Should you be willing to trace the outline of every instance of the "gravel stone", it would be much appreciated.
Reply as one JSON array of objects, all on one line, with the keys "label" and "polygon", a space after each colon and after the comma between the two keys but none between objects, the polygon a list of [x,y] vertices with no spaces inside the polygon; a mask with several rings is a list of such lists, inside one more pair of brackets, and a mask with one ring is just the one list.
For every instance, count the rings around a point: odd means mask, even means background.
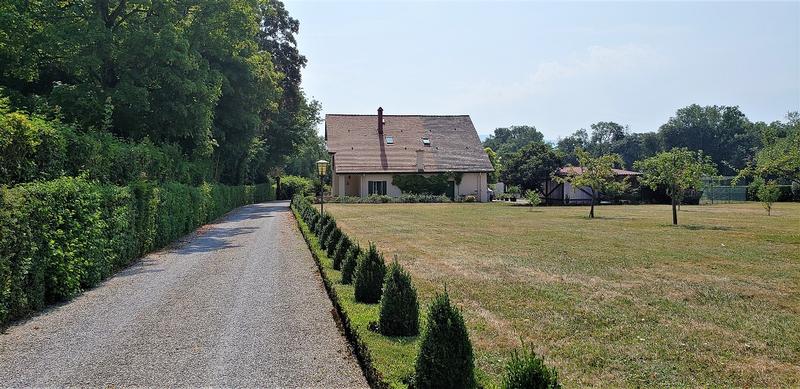
[{"label": "gravel stone", "polygon": [[37,386],[100,386],[367,387],[367,383],[346,341],[334,322],[333,309],[311,256],[299,232],[287,202],[270,202],[238,208],[215,223],[206,226],[169,248],[152,254],[69,303],[54,307],[28,320],[11,326],[0,337],[0,387]]}]

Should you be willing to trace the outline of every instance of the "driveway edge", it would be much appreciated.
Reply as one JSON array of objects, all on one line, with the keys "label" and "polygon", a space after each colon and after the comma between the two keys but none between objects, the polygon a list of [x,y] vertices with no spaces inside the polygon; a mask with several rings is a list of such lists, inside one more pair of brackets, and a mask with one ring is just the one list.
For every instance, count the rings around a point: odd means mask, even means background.
[{"label": "driveway edge", "polygon": [[293,205],[290,205],[292,214],[313,258],[326,290],[328,296],[335,310],[338,320],[341,324],[346,338],[355,352],[356,358],[366,378],[369,385],[373,388],[389,388],[389,385],[384,381],[381,373],[374,367],[369,349],[352,326],[348,317],[340,304],[338,295],[333,287],[333,282],[326,274],[324,270],[319,255],[327,255],[322,253],[318,243],[315,237],[311,237],[308,227],[305,223],[299,216]]}]

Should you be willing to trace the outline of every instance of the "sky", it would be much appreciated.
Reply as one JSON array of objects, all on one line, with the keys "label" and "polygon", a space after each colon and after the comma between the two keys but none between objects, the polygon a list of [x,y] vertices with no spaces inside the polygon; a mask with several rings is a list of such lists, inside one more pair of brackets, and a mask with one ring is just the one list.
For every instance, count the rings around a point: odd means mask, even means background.
[{"label": "sky", "polygon": [[395,2],[373,1],[347,2],[287,0],[286,6],[292,16],[300,20],[299,49],[309,60],[302,79],[306,94],[322,103],[323,113],[374,114],[381,105],[387,114],[469,114],[482,139],[496,128],[514,125],[533,125],[552,141],[599,121],[613,121],[630,127],[633,132],[655,131],[682,107],[695,103],[702,105],[737,105],[753,121],[783,120],[788,111],[800,111],[800,1],[776,3],[754,2],[537,2],[463,1]]}]

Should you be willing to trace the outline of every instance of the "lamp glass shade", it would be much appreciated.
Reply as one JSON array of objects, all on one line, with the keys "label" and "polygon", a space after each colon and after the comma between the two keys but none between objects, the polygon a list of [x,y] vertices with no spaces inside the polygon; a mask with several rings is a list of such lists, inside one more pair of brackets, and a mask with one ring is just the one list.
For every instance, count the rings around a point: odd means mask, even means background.
[{"label": "lamp glass shade", "polygon": [[324,160],[320,160],[316,162],[318,173],[320,176],[324,176],[326,173],[329,162]]}]

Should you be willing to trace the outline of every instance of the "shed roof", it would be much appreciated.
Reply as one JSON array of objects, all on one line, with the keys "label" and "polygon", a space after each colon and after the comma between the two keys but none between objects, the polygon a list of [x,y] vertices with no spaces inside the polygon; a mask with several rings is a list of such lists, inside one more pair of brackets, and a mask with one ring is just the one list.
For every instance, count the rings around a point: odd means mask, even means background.
[{"label": "shed roof", "polygon": [[[328,114],[325,119],[325,133],[328,151],[334,153],[334,169],[336,173],[405,173],[418,172],[417,163],[417,151],[421,150],[421,155],[424,173],[447,172],[489,172],[494,170],[482,145],[469,115],[383,115],[384,123],[383,135],[378,133],[378,115]],[[386,136],[393,137],[393,144],[387,144]],[[429,146],[422,142],[424,138],[429,139]]]}]

